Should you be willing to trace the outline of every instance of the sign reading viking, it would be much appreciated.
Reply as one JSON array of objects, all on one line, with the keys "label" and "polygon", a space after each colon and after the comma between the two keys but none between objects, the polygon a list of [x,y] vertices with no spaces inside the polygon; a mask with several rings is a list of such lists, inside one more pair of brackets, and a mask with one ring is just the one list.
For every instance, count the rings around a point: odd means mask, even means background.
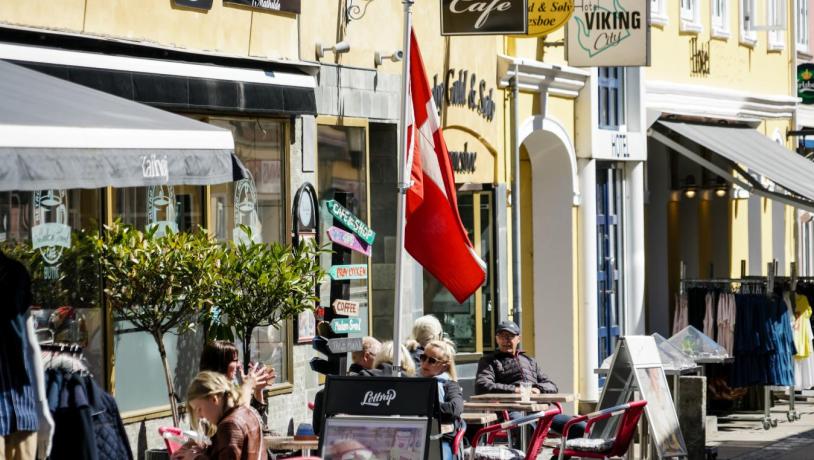
[{"label": "sign reading viking", "polygon": [[528,0],[528,35],[533,36],[538,36],[547,35],[557,30],[566,25],[574,10],[574,4],[573,0]]},{"label": "sign reading viking", "polygon": [[299,14],[301,11],[301,0],[222,0],[225,5],[230,4],[239,5],[262,10],[286,12],[295,13]]},{"label": "sign reading viking", "polygon": [[528,28],[527,9],[527,0],[441,0],[441,35],[489,35],[512,34],[525,34]]},{"label": "sign reading viking", "polygon": [[647,20],[649,16],[650,0],[597,0],[590,3],[586,2],[581,6],[576,6],[574,14],[568,22],[567,33],[567,59],[569,64],[576,67],[649,66],[650,54],[650,35]]},{"label": "sign reading viking", "polygon": [[814,64],[805,63],[797,66],[797,91],[798,95],[802,100],[802,104],[814,104]]}]

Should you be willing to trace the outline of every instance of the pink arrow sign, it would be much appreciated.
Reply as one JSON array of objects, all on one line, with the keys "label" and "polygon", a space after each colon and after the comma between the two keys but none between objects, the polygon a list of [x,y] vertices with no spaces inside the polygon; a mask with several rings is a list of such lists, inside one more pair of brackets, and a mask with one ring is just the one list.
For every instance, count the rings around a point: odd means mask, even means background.
[{"label": "pink arrow sign", "polygon": [[367,256],[371,256],[371,249],[370,245],[364,244],[353,234],[334,226],[330,226],[327,231],[329,239],[333,242],[358,252]]}]

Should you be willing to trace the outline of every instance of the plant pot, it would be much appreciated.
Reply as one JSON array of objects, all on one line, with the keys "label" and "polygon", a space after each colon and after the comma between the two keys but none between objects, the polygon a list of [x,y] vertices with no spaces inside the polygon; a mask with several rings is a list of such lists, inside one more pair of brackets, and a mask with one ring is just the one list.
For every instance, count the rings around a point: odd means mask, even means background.
[{"label": "plant pot", "polygon": [[144,460],[169,460],[170,457],[168,451],[165,449],[147,449],[144,453]]}]

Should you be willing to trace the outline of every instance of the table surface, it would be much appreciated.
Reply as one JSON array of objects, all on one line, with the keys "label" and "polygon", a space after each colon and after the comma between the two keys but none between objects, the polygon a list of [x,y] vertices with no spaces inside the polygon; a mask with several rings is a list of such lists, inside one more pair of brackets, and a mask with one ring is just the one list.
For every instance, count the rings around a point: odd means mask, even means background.
[{"label": "table surface", "polygon": [[[560,402],[569,402],[574,401],[575,395],[571,393],[549,393],[545,394],[531,394],[531,400],[535,402],[545,403]],[[522,396],[518,393],[489,393],[485,394],[475,395],[471,397],[471,401],[519,401]]]},{"label": "table surface", "polygon": [[549,405],[545,403],[524,403],[507,401],[499,402],[469,401],[464,403],[464,409],[472,411],[492,411],[494,412],[506,410],[512,411],[533,412],[537,412],[547,410]]},{"label": "table surface", "polygon": [[497,415],[493,412],[472,412],[466,413],[462,413],[461,418],[468,424],[475,424],[484,425],[488,423],[497,421]]},{"label": "table surface", "polygon": [[265,438],[266,447],[275,450],[316,450],[318,447],[318,440],[294,440],[294,438],[290,436],[266,436]]}]

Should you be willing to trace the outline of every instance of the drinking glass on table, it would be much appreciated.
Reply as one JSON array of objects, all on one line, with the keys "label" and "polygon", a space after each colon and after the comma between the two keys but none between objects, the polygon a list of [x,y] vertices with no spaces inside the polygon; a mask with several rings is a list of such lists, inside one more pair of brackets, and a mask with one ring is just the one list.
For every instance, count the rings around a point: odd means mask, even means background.
[{"label": "drinking glass on table", "polygon": [[521,402],[527,403],[531,402],[532,386],[530,382],[520,382],[519,387],[520,388]]}]

